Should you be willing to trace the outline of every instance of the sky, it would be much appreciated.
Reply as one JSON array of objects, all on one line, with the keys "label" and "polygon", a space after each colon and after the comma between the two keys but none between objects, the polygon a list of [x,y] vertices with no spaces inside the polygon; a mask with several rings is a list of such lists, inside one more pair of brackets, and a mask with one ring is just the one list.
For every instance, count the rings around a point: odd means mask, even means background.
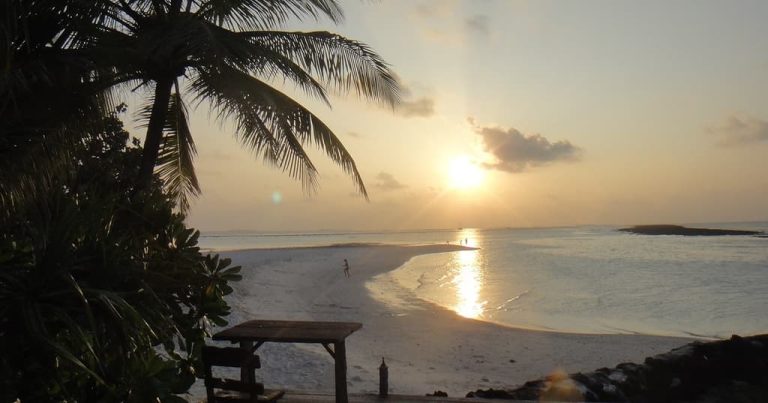
[{"label": "sky", "polygon": [[353,96],[333,96],[331,109],[288,86],[280,89],[297,98],[332,128],[354,158],[369,191],[369,201],[357,194],[352,179],[315,149],[310,153],[320,172],[318,191],[306,194],[301,184],[276,168],[266,165],[238,143],[229,124],[216,122],[203,104],[192,111],[192,131],[198,147],[197,170],[203,193],[193,204],[187,223],[204,231],[246,230],[250,231],[397,230],[472,227],[478,228],[718,222],[768,220],[768,23],[768,2],[685,0],[666,1],[364,0],[344,0],[345,21],[337,25],[325,20],[293,22],[286,30],[329,30],[370,45],[391,67],[404,87],[403,103],[394,110]]}]

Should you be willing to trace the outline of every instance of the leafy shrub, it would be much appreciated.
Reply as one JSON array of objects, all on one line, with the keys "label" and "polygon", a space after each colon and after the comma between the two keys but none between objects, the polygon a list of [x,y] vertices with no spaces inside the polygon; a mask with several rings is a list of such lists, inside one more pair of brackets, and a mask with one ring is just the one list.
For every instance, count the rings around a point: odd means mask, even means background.
[{"label": "leafy shrub", "polygon": [[162,189],[158,180],[148,189],[136,195],[132,189],[141,161],[141,149],[135,139],[129,146],[128,135],[115,115],[105,119],[100,129],[84,137],[71,152],[71,163],[57,172],[47,172],[45,181],[30,186],[30,193],[0,218],[0,401],[44,401],[113,402],[184,401],[175,395],[186,391],[200,372],[200,350],[212,322],[223,326],[231,309],[222,298],[233,291],[228,282],[240,280],[239,267],[232,267],[229,260],[201,253],[197,244],[199,232],[185,226],[183,215],[174,212],[173,201]]}]

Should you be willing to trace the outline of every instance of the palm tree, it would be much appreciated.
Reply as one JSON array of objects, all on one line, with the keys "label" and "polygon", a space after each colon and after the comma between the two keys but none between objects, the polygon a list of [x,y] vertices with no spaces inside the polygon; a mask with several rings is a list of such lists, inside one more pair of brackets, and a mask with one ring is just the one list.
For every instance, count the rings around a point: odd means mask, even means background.
[{"label": "palm tree", "polygon": [[76,16],[69,13],[74,0],[5,0],[0,3],[0,226],[15,207],[19,206],[49,185],[56,173],[67,169],[66,165],[72,160],[71,150],[90,133],[99,131],[103,118],[115,110],[115,104],[109,100],[104,77],[111,76],[111,70],[101,71],[81,53],[68,47],[72,23]]},{"label": "palm tree", "polygon": [[105,88],[149,88],[153,93],[143,111],[147,129],[137,189],[147,188],[156,170],[183,210],[188,207],[188,197],[200,192],[193,166],[195,148],[188,122],[187,97],[198,104],[208,101],[219,119],[234,118],[237,138],[264,159],[302,182],[306,189],[315,189],[317,171],[303,147],[309,144],[316,146],[352,177],[359,192],[367,198],[366,189],[354,161],[332,130],[310,111],[269,83],[281,80],[295,84],[303,92],[328,104],[328,94],[352,92],[364,98],[393,106],[399,100],[399,87],[387,64],[365,44],[327,32],[286,32],[277,29],[290,18],[327,18],[336,23],[344,17],[336,0],[68,0],[71,5],[67,12],[72,21],[65,28],[64,42],[101,68],[96,76]]}]

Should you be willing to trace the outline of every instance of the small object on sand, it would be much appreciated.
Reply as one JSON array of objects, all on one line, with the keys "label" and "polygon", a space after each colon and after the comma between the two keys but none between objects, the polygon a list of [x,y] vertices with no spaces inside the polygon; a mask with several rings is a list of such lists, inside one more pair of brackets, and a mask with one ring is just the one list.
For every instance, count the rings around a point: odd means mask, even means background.
[{"label": "small object on sand", "polygon": [[379,379],[380,383],[379,388],[379,397],[388,397],[388,368],[384,360],[384,357],[382,357],[382,361],[379,370]]},{"label": "small object on sand", "polygon": [[517,362],[513,359],[510,359],[509,361],[510,363],[514,363]]}]

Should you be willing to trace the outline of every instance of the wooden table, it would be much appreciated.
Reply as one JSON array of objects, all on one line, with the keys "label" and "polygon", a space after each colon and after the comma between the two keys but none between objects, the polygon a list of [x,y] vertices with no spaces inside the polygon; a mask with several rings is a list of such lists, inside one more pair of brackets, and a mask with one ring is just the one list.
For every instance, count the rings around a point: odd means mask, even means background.
[{"label": "wooden table", "polygon": [[346,379],[346,355],[345,338],[362,327],[362,323],[346,322],[321,322],[299,321],[259,320],[250,320],[212,335],[214,340],[227,340],[233,342],[239,342],[241,347],[256,350],[266,342],[291,343],[317,343],[322,345],[334,359],[335,365],[335,394],[337,403],[348,403],[348,397]]}]

